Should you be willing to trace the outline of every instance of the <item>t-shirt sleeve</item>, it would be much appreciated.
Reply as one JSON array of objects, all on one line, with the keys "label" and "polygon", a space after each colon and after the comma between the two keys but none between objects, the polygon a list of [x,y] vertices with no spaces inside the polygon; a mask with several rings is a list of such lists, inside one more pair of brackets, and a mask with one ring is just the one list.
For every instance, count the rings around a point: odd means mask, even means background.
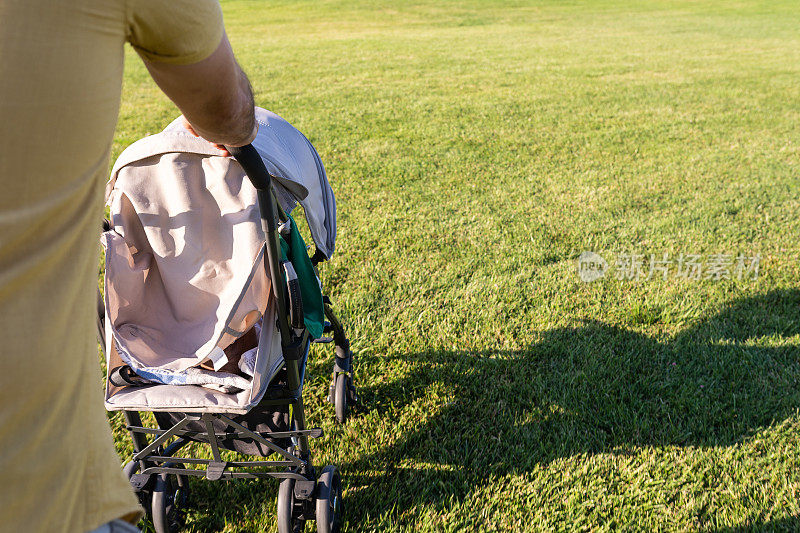
[{"label": "t-shirt sleeve", "polygon": [[218,0],[128,0],[128,40],[136,51],[148,61],[178,64],[189,64],[199,62],[213,53],[219,45],[224,31],[222,12]]}]

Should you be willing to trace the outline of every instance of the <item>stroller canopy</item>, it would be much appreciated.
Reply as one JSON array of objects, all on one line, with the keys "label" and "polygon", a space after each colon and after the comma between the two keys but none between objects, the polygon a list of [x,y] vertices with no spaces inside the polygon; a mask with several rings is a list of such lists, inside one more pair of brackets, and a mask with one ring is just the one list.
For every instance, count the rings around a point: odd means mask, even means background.
[{"label": "stroller canopy", "polygon": [[[259,126],[258,134],[252,144],[257,149],[270,173],[277,178],[274,183],[278,198],[287,214],[298,202],[303,206],[311,235],[317,248],[326,258],[330,258],[335,249],[336,229],[336,203],[322,163],[316,150],[302,133],[278,115],[262,108],[255,107],[255,116]],[[137,164],[154,156],[183,153],[201,156],[219,156],[219,151],[208,142],[195,136],[185,129],[182,119],[178,118],[168,125],[163,132],[140,140],[131,145],[120,155],[113,168],[106,192],[108,203],[119,174],[125,167]],[[180,173],[184,170],[179,165],[172,172]],[[227,158],[228,163],[239,167],[231,158]],[[254,191],[248,183],[244,189],[251,189],[255,198]]]}]

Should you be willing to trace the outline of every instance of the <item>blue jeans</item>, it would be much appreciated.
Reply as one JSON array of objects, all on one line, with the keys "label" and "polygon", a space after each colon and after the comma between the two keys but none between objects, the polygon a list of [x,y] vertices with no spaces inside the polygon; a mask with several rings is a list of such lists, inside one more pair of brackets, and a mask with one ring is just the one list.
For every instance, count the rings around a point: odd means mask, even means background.
[{"label": "blue jeans", "polygon": [[103,525],[88,533],[141,533],[137,527],[129,523],[122,520],[117,519]]}]

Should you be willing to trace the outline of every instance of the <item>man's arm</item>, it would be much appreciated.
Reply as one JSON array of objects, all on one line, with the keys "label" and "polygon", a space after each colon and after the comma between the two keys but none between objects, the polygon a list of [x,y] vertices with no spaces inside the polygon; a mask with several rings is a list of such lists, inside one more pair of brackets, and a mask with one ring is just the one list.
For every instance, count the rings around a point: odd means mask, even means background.
[{"label": "man's arm", "polygon": [[143,60],[149,72],[159,87],[177,106],[198,135],[216,144],[232,146],[242,146],[252,141],[257,131],[254,113],[254,101],[249,81],[237,63],[227,37],[224,33],[220,44],[210,56],[196,63],[183,65]]}]

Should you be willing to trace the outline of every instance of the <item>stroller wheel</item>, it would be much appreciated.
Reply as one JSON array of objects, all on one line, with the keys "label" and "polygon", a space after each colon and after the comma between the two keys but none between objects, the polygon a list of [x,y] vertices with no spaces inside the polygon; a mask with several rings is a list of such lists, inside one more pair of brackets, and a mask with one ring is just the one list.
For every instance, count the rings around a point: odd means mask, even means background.
[{"label": "stroller wheel", "polygon": [[157,475],[153,492],[151,508],[153,523],[156,533],[174,533],[180,530],[185,524],[185,518],[184,513],[188,496],[188,481],[185,476],[161,473]]},{"label": "stroller wheel", "polygon": [[335,382],[334,399],[335,415],[338,422],[342,424],[346,422],[348,406],[348,388],[347,384],[348,376],[344,373],[339,373],[336,377]]},{"label": "stroller wheel", "polygon": [[[145,487],[137,488],[132,484],[136,496],[141,506],[144,508],[147,515],[151,514],[150,510],[152,501],[152,490]],[[138,472],[139,464],[134,461],[130,461],[124,465],[123,470],[126,477],[130,482],[133,476]]]},{"label": "stroller wheel", "polygon": [[294,493],[295,480],[288,478],[282,481],[279,486],[277,505],[277,523],[279,533],[299,533],[303,531],[305,526],[305,519],[300,516],[296,509]]},{"label": "stroller wheel", "polygon": [[133,461],[129,461],[123,466],[123,471],[127,479],[130,481],[131,477],[135,474],[138,469],[139,465]]},{"label": "stroller wheel", "polygon": [[342,492],[341,479],[338,471],[335,466],[328,465],[323,470],[317,482],[316,519],[318,533],[339,533],[343,521],[344,511],[342,497]]}]

